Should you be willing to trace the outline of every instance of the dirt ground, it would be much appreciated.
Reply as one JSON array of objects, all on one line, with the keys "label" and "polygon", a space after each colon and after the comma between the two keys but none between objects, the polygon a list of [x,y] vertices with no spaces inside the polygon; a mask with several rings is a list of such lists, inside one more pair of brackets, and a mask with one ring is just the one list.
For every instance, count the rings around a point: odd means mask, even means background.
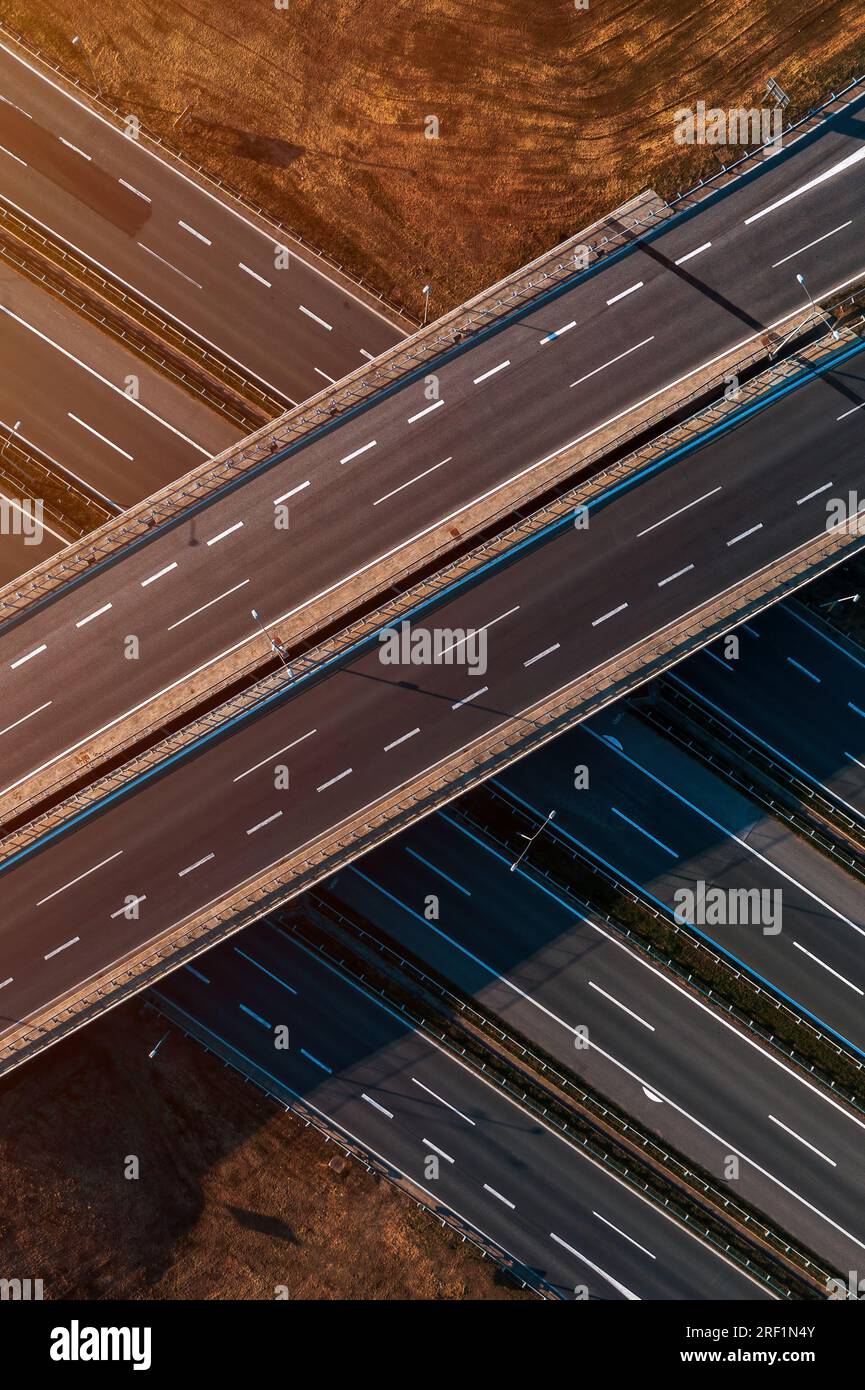
[{"label": "dirt ground", "polygon": [[[594,0],[582,11],[570,0],[327,0],[238,0],[216,7],[205,0],[6,0],[3,16],[79,77],[88,78],[87,60],[69,45],[72,34],[83,35],[102,86],[112,100],[210,166],[371,283],[417,312],[423,283],[433,284],[432,312],[441,312],[647,186],[666,192],[690,186],[699,168],[715,168],[716,152],[675,145],[673,112],[700,99],[724,108],[761,102],[768,77],[778,78],[800,113],[865,66],[865,7],[857,0]],[[439,120],[439,139],[423,135],[428,115]],[[176,132],[173,123],[188,106],[189,112]]]},{"label": "dirt ground", "polygon": [[[151,1062],[146,1054],[168,1025],[152,1015],[140,1019],[137,1004],[112,1013],[0,1085],[0,1278],[41,1278],[48,1298],[273,1299],[278,1285],[293,1299],[527,1299],[475,1253],[386,1181],[377,1181],[353,1161],[339,1174],[329,1166],[337,1151],[320,1136],[277,1108],[237,1075],[174,1030]],[[124,1176],[131,1156],[139,1160],[138,1179]]]},{"label": "dirt ground", "polygon": [[[778,79],[800,112],[865,67],[865,6],[855,0],[590,0],[587,12],[567,0],[327,0],[236,0],[220,7],[198,0],[5,0],[2,17],[83,80],[89,68],[69,39],[82,35],[106,95],[417,314],[424,282],[433,284],[432,314],[443,311],[650,184],[665,194],[688,186],[717,156],[673,143],[673,112],[700,99],[721,107],[758,104],[770,75]],[[279,1284],[294,1298],[517,1298],[482,1261],[387,1184],[376,1182],[355,1164],[340,1176],[327,1165],[334,1151],[193,1045],[174,1034],[152,1064],[146,1057],[159,1025],[118,1011],[0,1085],[0,1277],[43,1278],[46,1297],[271,1298]],[[122,1175],[128,1154],[141,1160],[138,1180]],[[429,116],[439,119],[439,139],[424,138]]]}]

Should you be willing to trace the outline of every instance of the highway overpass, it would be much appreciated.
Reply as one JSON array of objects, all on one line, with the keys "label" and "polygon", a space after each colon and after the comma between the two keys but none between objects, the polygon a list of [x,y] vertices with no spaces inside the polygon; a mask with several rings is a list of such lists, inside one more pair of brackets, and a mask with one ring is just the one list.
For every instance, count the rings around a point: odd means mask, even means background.
[{"label": "highway overpass", "polygon": [[[865,273],[861,235],[865,119],[859,103],[712,197],[586,273],[570,276],[545,292],[540,272],[532,301],[446,351],[434,352],[448,335],[435,325],[399,350],[404,376],[285,448],[270,446],[268,459],[162,525],[117,523],[134,534],[91,568],[77,569],[76,551],[30,589],[25,579],[2,596],[14,610],[17,590],[31,597],[53,585],[51,598],[6,622],[0,634],[0,697],[18,734],[6,753],[2,795],[66,757],[84,756],[91,742],[242,654],[261,650],[260,634],[249,613],[254,606],[277,628],[293,625],[342,595],[346,602],[369,589],[396,556],[418,564],[430,537],[461,535],[481,509],[525,498],[562,456],[579,456],[694,381],[727,355],[760,339],[768,327],[809,306],[795,272],[805,272],[810,292],[819,297]],[[136,635],[145,659],[126,661],[124,638]],[[371,364],[363,381],[387,380],[380,365]],[[288,508],[289,530],[273,525],[278,508]],[[316,409],[329,410],[327,392]],[[673,470],[664,485],[675,491]]]},{"label": "highway overpass", "polygon": [[[616,670],[636,649],[664,647],[667,663],[680,654],[671,635],[687,629],[687,647],[709,639],[716,630],[699,616],[727,602],[733,623],[742,588],[802,548],[827,541],[824,483],[844,496],[860,477],[865,414],[850,405],[865,393],[865,352],[774,402],[611,496],[593,511],[587,531],[564,520],[546,537],[414,616],[416,625],[487,632],[488,660],[483,672],[447,665],[383,665],[375,637],[316,677],[300,681],[211,732],[100,803],[96,788],[89,809],[40,838],[35,826],[14,860],[6,841],[0,957],[7,1065],[31,1031],[20,1023],[48,1011],[67,1028],[71,995],[100,1010],[118,987],[139,987],[176,961],[176,944],[200,950],[228,927],[243,925],[265,902],[297,892],[338,864],[587,713],[605,668]],[[291,775],[288,789],[277,788],[272,771],[284,761]],[[644,680],[651,667],[631,661],[632,681]],[[134,958],[147,966],[132,982],[125,964]],[[616,688],[600,685],[603,701],[614,697]],[[132,920],[125,913],[129,897],[136,903]]]}]

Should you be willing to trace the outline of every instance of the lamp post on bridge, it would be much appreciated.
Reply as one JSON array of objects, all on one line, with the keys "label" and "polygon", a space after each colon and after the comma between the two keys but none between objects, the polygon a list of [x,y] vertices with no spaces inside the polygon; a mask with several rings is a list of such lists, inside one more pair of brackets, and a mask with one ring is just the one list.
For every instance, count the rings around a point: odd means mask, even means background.
[{"label": "lamp post on bridge", "polygon": [[293,672],[291,667],[287,662],[282,644],[276,639],[272,635],[261,618],[257,610],[254,608],[250,610],[253,618],[268,641],[273,653],[278,656],[284,668],[289,676],[293,679]]},{"label": "lamp post on bridge", "polygon": [[830,315],[815,302],[807,285],[804,277],[801,273],[797,273],[796,279],[805,291],[813,311],[817,314],[822,316],[830,328],[835,341],[839,340],[840,335]]}]

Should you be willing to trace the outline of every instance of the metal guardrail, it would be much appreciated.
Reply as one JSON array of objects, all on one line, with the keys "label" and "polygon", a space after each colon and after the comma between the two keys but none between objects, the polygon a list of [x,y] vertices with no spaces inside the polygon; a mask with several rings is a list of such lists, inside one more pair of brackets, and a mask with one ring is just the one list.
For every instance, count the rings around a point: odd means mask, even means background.
[{"label": "metal guardrail", "polygon": [[445,316],[425,327],[304,402],[131,508],[121,516],[63,552],[62,564],[48,560],[0,591],[0,621],[20,613],[29,606],[64,587],[129,546],[186,516],[188,512],[223,493],[227,486],[257,472],[344,421],[379,394],[421,376],[440,358],[461,348],[467,337],[505,321],[526,304],[576,276],[574,253],[584,250],[584,242],[574,236]]},{"label": "metal guardrail", "polygon": [[[104,527],[92,537],[87,549],[79,545],[65,551],[62,571],[47,561],[0,593],[0,621],[74,579],[95,564],[220,491],[228,482],[263,465],[277,450],[288,449],[330,423],[336,415],[349,413],[376,392],[429,366],[436,357],[456,348],[466,336],[510,315],[527,301],[576,276],[574,253],[589,248],[592,266],[636,241],[675,215],[678,208],[647,193],[552,249],[397,346],[287,414],[280,423],[284,438],[271,426],[255,433],[239,446],[125,513],[123,525]],[[831,105],[856,100],[865,90],[865,78],[856,78],[844,90],[804,117],[786,132],[790,139],[800,138],[809,122],[829,119]],[[674,200],[675,204],[716,191],[730,171],[725,169]],[[740,178],[761,155],[760,151],[743,156],[728,167]],[[0,29],[39,60],[39,52],[0,22]],[[87,87],[76,79],[70,79],[80,92],[89,93]],[[60,74],[58,65],[47,64]]]},{"label": "metal guardrail", "polygon": [[0,1041],[0,1075],[152,983],[166,971],[184,963],[310,887],[341,867],[565,730],[625,694],[804,583],[865,544],[865,536],[850,532],[857,519],[797,548],[720,599],[716,599],[682,622],[647,640],[656,654],[648,659],[644,641],[587,678],[535,706],[488,739],[443,761],[436,772],[413,780],[396,795],[384,799],[359,822],[322,835],[313,846],[283,860],[277,868],[242,887],[216,907],[207,908],[157,943],[149,942],[138,953],[94,978],[81,990],[10,1031]]},{"label": "metal guardrail", "polygon": [[245,433],[285,413],[286,401],[275,399],[187,330],[180,329],[120,283],[112,281],[92,264],[31,224],[0,196],[0,253],[6,262],[50,294],[55,295],[181,386],[224,416]]},{"label": "metal guardrail", "polygon": [[[641,716],[741,790],[844,869],[865,885],[865,845],[860,841],[853,853],[850,845],[842,846],[826,832],[833,822],[853,839],[862,836],[863,826],[817,789],[771,755],[758,742],[753,742],[710,710],[702,701],[676,686],[675,690],[663,689],[660,696],[672,713],[662,714],[658,708],[640,710]],[[711,738],[735,750],[731,755],[734,760],[741,760],[745,768],[723,761],[716,752],[674,722],[676,713],[703,727]],[[792,809],[748,775],[746,769],[758,765],[778,787],[789,789],[794,805]],[[819,829],[805,818],[808,812],[821,819]]]},{"label": "metal guardrail", "polygon": [[[320,260],[401,318],[417,324],[417,317],[354,272],[287,224],[274,217],[228,181],[192,160],[181,150],[140,122],[140,132],[144,143],[153,146],[166,161],[178,167],[206,188],[215,189],[261,222],[278,243],[288,238],[311,252]],[[684,192],[678,192],[665,206],[674,212],[686,203],[706,197],[765,163],[767,150],[773,154],[832,118],[838,112],[833,107],[848,105],[865,93],[865,75],[853,77],[838,93],[832,92],[824,102],[807,112],[781,133],[780,146],[773,139],[745,153]],[[0,33],[71,88],[83,99],[124,131],[127,127],[124,114],[87,83],[64,68],[25,36],[0,19]],[[597,242],[599,252],[606,255],[611,244],[618,248],[625,243],[615,231]],[[637,224],[647,230],[658,224],[651,215]]]},{"label": "metal guardrail", "polygon": [[198,1046],[238,1074],[245,1083],[254,1085],[271,1102],[318,1132],[328,1144],[333,1143],[347,1157],[357,1162],[370,1173],[385,1179],[463,1241],[473,1246],[482,1259],[490,1259],[532,1293],[544,1299],[561,1299],[560,1291],[547,1284],[535,1271],[523,1265],[475,1228],[465,1223],[448,1207],[431,1205],[408,1176],[367,1150],[334,1122],[326,1123],[327,1118],[297,1097],[288,1102],[271,1089],[272,1080],[246,1058],[241,1061],[230,1044],[215,1035],[200,1021],[187,1014],[167,998],[154,989],[144,1002],[144,1006],[164,1018]]},{"label": "metal guardrail", "polygon": [[[670,1213],[696,1235],[781,1296],[790,1296],[772,1277],[756,1269],[728,1244],[722,1244],[678,1202],[667,1198],[661,1203],[644,1177],[640,1177],[628,1161],[628,1149],[635,1150],[656,1178],[671,1179],[697,1204],[704,1203],[716,1220],[738,1226],[752,1240],[761,1241],[782,1261],[787,1258],[799,1277],[825,1287],[831,1271],[770,1227],[762,1213],[747,1210],[660,1144],[658,1140],[571,1077],[565,1075],[501,1026],[499,1019],[489,1019],[469,1000],[459,995],[365,929],[355,918],[312,893],[311,898],[318,913],[347,928],[348,937],[369,941],[376,950],[392,958],[395,966],[453,1012],[468,1020],[480,1035],[487,1034],[508,1045],[508,1051],[490,1064],[479,1060],[416,1007],[424,1002],[421,998],[408,1007],[403,999],[393,998],[327,944],[307,936],[297,914],[275,928],[288,938],[289,933],[313,956],[326,958],[335,969],[402,1014],[409,1026],[431,1037],[548,1128],[553,1128],[571,1144],[657,1206]],[[516,1071],[516,1054],[530,1065],[540,1088],[546,1083],[568,1098],[594,1137],[581,1134],[502,1073],[509,1066]],[[602,1142],[605,1129],[612,1133],[614,1153]],[[356,966],[368,964],[361,956]]]},{"label": "metal guardrail", "polygon": [[[683,420],[621,459],[591,473],[592,464],[602,465],[612,446],[596,449],[583,462],[581,472],[589,474],[582,483],[564,488],[553,501],[495,533],[496,522],[509,519],[513,509],[510,503],[499,508],[487,525],[495,534],[450,563],[446,563],[454,543],[446,542],[430,548],[423,558],[424,566],[441,565],[407,592],[401,588],[399,576],[390,576],[389,588],[397,595],[306,651],[302,642],[315,636],[321,620],[311,621],[306,629],[291,634],[291,642],[277,626],[296,678],[316,674],[369,634],[402,618],[408,599],[415,604],[443,594],[458,581],[574,514],[575,509],[635,474],[649,462],[697,440],[711,428],[721,424],[770,391],[794,382],[802,373],[806,358],[817,364],[838,350],[829,332],[789,358],[780,359],[741,388],[740,399],[724,397],[728,374],[722,373],[711,383],[722,398]],[[174,702],[170,715],[174,722],[218,699],[228,685],[254,681],[264,665],[273,665],[269,646],[258,642],[258,653],[225,676],[217,673],[208,686],[198,686],[194,697]],[[121,735],[111,746],[100,749],[100,763],[105,766],[151,738],[167,721],[163,710],[146,727]],[[19,797],[2,819],[19,821],[62,793],[70,775],[63,773],[52,783],[25,797]],[[330,621],[364,608],[381,597],[382,585],[378,583],[333,608]],[[203,718],[208,727],[218,720],[232,717],[249,706],[249,692],[244,691]],[[257,688],[262,695],[280,689],[285,675],[280,667]],[[122,769],[99,780],[105,788],[118,785],[128,771]],[[765,357],[756,349],[748,354],[739,371],[745,372]],[[89,788],[74,796],[75,805],[84,805],[92,796]],[[418,560],[406,568],[404,579],[410,582],[421,564]],[[573,470],[563,455],[562,471],[565,477]],[[174,738],[178,748],[186,736],[182,732]],[[706,394],[695,388],[688,400]],[[652,419],[667,418],[663,411]]]},{"label": "metal guardrail", "polygon": [[[94,519],[91,526],[112,515],[112,511],[104,503],[69,480],[65,473],[44,464],[14,436],[14,431],[6,431],[0,446],[0,469],[9,482],[25,495],[33,497],[36,479],[41,479],[44,490],[74,499],[75,510],[91,515]],[[77,525],[67,511],[62,511],[43,496],[41,500],[49,517],[73,535],[85,536],[90,528]]]},{"label": "metal guardrail", "polygon": [[[688,947],[714,967],[727,971],[734,981],[751,989],[755,995],[768,1001],[773,1009],[796,1029],[804,1029],[813,1039],[826,1046],[856,1072],[865,1070],[863,1060],[840,1046],[833,1037],[818,1029],[808,1017],[793,1010],[781,996],[701,939],[660,904],[644,895],[637,884],[623,879],[588,851],[568,839],[553,821],[545,832],[574,860],[607,885],[611,891],[639,908],[648,918],[661,923],[688,943]],[[524,862],[534,875],[550,884],[573,901],[576,907],[604,922],[605,926],[633,949],[679,979],[721,1013],[744,1029],[859,1113],[865,1116],[865,1106],[856,1096],[786,1044],[723,995],[706,984],[614,914],[581,897],[557,877],[532,863],[529,855]],[[503,788],[486,783],[483,793],[535,828],[537,821]],[[483,819],[461,802],[453,814],[499,845],[506,844]]]},{"label": "metal guardrail", "polygon": [[[399,318],[417,322],[416,317],[314,243],[280,220],[275,218],[232,184],[193,160],[179,148],[151,130],[139,119],[140,143],[154,147],[166,162],[177,167],[207,190],[217,190],[222,198],[230,200],[260,222],[279,245],[288,239],[303,248],[389,310]],[[126,137],[126,118],[121,109],[113,105],[100,93],[58,63],[22,34],[0,19],[0,34],[23,50],[39,64],[48,69],[67,86],[73,88],[79,97],[118,127]]]}]

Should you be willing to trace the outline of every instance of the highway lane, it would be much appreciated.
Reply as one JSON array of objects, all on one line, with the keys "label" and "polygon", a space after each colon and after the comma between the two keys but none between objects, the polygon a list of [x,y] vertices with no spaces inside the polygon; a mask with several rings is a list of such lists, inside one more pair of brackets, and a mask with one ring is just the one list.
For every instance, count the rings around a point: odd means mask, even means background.
[{"label": "highway lane", "polygon": [[[865,1184],[860,1163],[865,1123],[717,1015],[629,947],[618,942],[599,918],[579,912],[574,903],[521,868],[510,872],[511,859],[449,811],[431,817],[327,881],[327,893],[350,913],[357,913],[397,946],[478,1000],[480,1006],[570,1070],[652,1132],[839,1268],[856,1267],[865,1248]],[[731,1154],[740,1158],[740,1173],[731,1180],[726,1169]],[[578,1047],[578,1028],[587,1028],[590,1047]],[[533,758],[522,765],[530,778]]]},{"label": "highway lane", "polygon": [[[379,1001],[344,980],[279,929],[261,923],[191,968],[176,973],[156,991],[159,1002],[167,998],[188,1026],[190,1015],[205,1031],[206,1042],[290,1102],[299,1098],[425,1190],[433,1206],[447,1207],[560,1289],[566,1297],[583,1284],[593,1299],[765,1299],[765,1291],[644,1200],[406,1024]],[[289,1049],[275,1049],[273,1028],[281,1024],[289,1028]],[[438,1161],[438,1177],[429,1177],[429,1158]]]},{"label": "highway lane", "polygon": [[[395,341],[394,329],[293,255],[288,270],[274,269],[274,245],[225,206],[162,165],[157,158],[76,103],[0,45],[0,84],[7,97],[0,121],[0,193],[223,349],[274,387],[298,401],[329,377],[337,378]],[[629,257],[605,273],[601,305],[611,300],[615,319],[650,323],[657,369],[650,390],[726,347],[804,300],[793,273],[801,268],[812,271],[814,293],[863,270],[860,233],[862,103],[814,137],[801,138],[747,182],[639,255]],[[606,371],[606,359],[631,350],[640,333],[606,355],[586,314],[596,315],[592,298],[581,297],[576,315],[568,313],[550,322],[548,331],[563,330],[591,345],[591,370]],[[638,367],[617,380],[636,393],[647,373]],[[684,335],[679,314],[682,305],[693,312]]]},{"label": "highway lane", "polygon": [[[626,710],[606,712],[579,730],[571,731],[527,763],[507,770],[501,784],[532,806],[558,809],[553,832],[571,837],[668,908],[675,909],[674,892],[703,882],[726,889],[757,889],[780,894],[780,932],[752,923],[698,924],[699,931],[856,1047],[865,1052],[865,1025],[862,1005],[865,992],[865,894],[858,881],[653,730]],[[588,766],[590,786],[575,791],[574,767]]]},{"label": "highway lane", "polygon": [[23,55],[0,43],[0,196],[215,347],[288,401],[299,402],[394,344],[402,336],[399,325],[340,280],[321,259],[292,241],[277,268],[278,243],[216,194],[207,191],[36,70]]},{"label": "highway lane", "polygon": [[[477,402],[499,391],[500,373],[478,389],[471,380],[446,410],[434,409],[419,384],[393,394],[380,407],[402,413],[370,448],[370,412],[353,421],[351,442],[367,440],[343,454],[344,425],[177,525],[157,535],[0,634],[0,699],[18,717],[51,698],[51,718],[32,722],[14,745],[4,749],[0,795],[219,658],[220,654],[263,641],[249,610],[255,606],[269,623],[302,611],[347,574],[362,577],[375,562],[470,497],[477,497],[502,467],[517,466],[526,442],[514,429],[505,394],[481,431],[476,430]],[[597,587],[587,593],[589,627],[599,615],[593,596],[617,591],[644,554],[664,556],[650,596],[631,588],[622,596],[630,605],[682,598],[686,609],[709,573],[695,536],[710,531],[707,554],[718,554],[718,575],[752,573],[773,551],[773,520],[784,518],[789,545],[818,531],[826,516],[821,497],[799,506],[800,499],[826,480],[825,449],[833,450],[832,486],[859,486],[863,414],[849,404],[865,397],[865,356],[860,352],[823,379],[812,382],[710,446],[704,456],[717,461],[693,472],[682,459],[649,479],[640,489],[653,502],[644,524],[609,539],[608,522],[591,524],[581,552],[598,560]],[[526,377],[520,379],[520,415],[531,415],[536,445],[548,442],[563,423]],[[369,467],[390,438],[395,468],[385,482],[381,467]],[[489,355],[495,339],[450,364],[464,376],[477,352]],[[139,638],[141,660],[128,661],[125,638],[132,633]],[[627,630],[636,611],[633,605],[614,627]],[[399,442],[406,427],[415,450],[408,454]],[[25,659],[39,648],[46,658],[33,666]],[[779,437],[779,419],[789,431],[789,447]],[[783,448],[783,474],[772,466]],[[607,511],[618,515],[619,497]],[[448,426],[442,441],[438,419]]]},{"label": "highway lane", "polygon": [[[0,276],[0,430],[5,433],[18,422],[15,435],[41,457],[106,500],[124,508],[153,493],[222,450],[241,437],[237,427],[58,300],[4,264]],[[36,563],[31,557],[16,574]]]},{"label": "highway lane", "polygon": [[861,824],[865,822],[865,660],[839,641],[800,604],[781,604],[741,629],[739,653],[735,660],[726,660],[718,647],[699,654],[677,670],[674,679],[685,691],[708,703],[712,710],[824,793]]},{"label": "highway lane", "polygon": [[[839,126],[795,147],[734,190],[539,309],[530,310],[505,330],[438,370],[439,403],[411,385],[342,425],[337,435],[307,446],[271,474],[274,496],[295,492],[292,548],[302,574],[317,566],[316,585],[279,595],[283,606],[292,606],[394,548],[577,438],[589,436],[630,408],[804,302],[793,271],[806,270],[814,294],[865,270],[861,249],[862,115],[850,113]],[[209,508],[214,533],[242,518],[248,494],[244,490]],[[50,99],[78,109],[0,49],[0,65]],[[830,216],[841,218],[832,236],[811,246],[808,229]],[[322,525],[331,527],[333,557],[324,575],[318,562]],[[281,536],[263,536],[263,553],[282,563]],[[228,642],[214,613],[212,656]],[[7,102],[0,113],[28,127],[28,117]],[[160,165],[127,139],[120,150]],[[57,157],[70,158],[80,172],[83,158],[64,145]],[[361,544],[356,534],[354,508],[366,518]],[[125,572],[118,568],[113,587],[124,586]],[[95,122],[116,144],[123,138]],[[182,537],[174,536],[174,558],[182,549]],[[87,210],[74,202],[76,218]]]},{"label": "highway lane", "polygon": [[[0,1004],[11,1024],[179,922],[334,826],[362,814],[370,805],[466,745],[521,717],[531,706],[744,576],[756,561],[790,551],[813,527],[806,508],[796,506],[796,454],[769,410],[752,417],[745,429],[717,439],[598,510],[587,532],[568,526],[512,563],[501,564],[418,618],[421,626],[486,632],[485,666],[385,664],[377,643],[318,680],[300,682],[289,697],[213,739],[195,753],[6,867],[2,874],[3,916],[0,932]],[[823,431],[823,406],[835,387],[819,379],[788,401],[785,418],[790,438],[808,461]],[[699,536],[665,521],[670,501],[676,509],[718,487],[706,529]],[[861,412],[833,461],[835,478],[844,484],[861,470]],[[860,932],[845,923],[836,941],[849,969],[861,969]],[[780,972],[790,928],[780,939],[760,936],[758,945]],[[806,1005],[822,1004],[827,986],[808,967]],[[764,517],[754,549],[735,539],[753,516]],[[746,453],[757,462],[758,474],[736,475],[736,463]],[[817,925],[804,913],[796,931],[811,945]],[[142,900],[135,921],[122,916],[127,895]],[[271,769],[286,762],[290,787],[279,787]],[[676,583],[663,582],[690,558],[695,566]],[[34,649],[23,657],[31,671],[46,654]],[[851,1021],[859,1027],[858,993]]]},{"label": "highway lane", "polygon": [[[409,382],[262,473],[76,587],[0,637],[0,699],[22,720],[34,707],[34,690],[52,717],[31,723],[8,756],[6,790],[218,659],[222,653],[261,640],[248,612],[254,603],[269,621],[302,608],[349,576],[369,573],[379,558],[406,547],[446,519],[458,526],[460,512],[576,440],[587,438],[731,346],[760,335],[761,328],[806,301],[793,273],[801,268],[815,294],[861,273],[863,114],[852,110],[818,137],[799,142],[734,189],[550,300],[525,311],[504,328],[436,366],[437,383]],[[0,49],[0,64],[43,103],[70,102]],[[17,86],[0,109],[19,131],[48,112],[22,112]],[[8,682],[21,657],[43,647],[51,656],[24,681]],[[125,659],[125,636],[136,635],[147,655],[135,669]],[[77,227],[90,213],[79,197],[65,191]],[[843,406],[860,404],[862,382],[842,385]],[[55,158],[73,160],[78,174],[93,163],[64,145]],[[290,510],[291,532],[274,527],[276,499]],[[30,177],[19,155],[6,159],[17,180]],[[112,145],[123,137],[97,121],[102,139]],[[818,464],[813,457],[803,469],[806,489]],[[196,257],[210,249],[187,236]],[[259,311],[248,319],[261,333]],[[189,605],[179,612],[178,587]],[[75,119],[96,119],[77,107]]]}]

